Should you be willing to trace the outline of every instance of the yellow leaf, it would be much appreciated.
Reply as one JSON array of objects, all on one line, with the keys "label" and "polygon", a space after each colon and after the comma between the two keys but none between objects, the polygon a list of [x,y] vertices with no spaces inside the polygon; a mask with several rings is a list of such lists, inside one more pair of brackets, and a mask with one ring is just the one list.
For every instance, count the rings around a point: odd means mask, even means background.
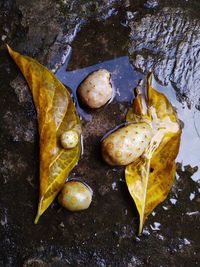
[{"label": "yellow leaf", "polygon": [[[69,173],[78,162],[80,156],[81,144],[80,138],[81,130],[81,124],[72,99],[68,91],[63,84],[59,82],[52,72],[51,72],[46,68],[35,60],[27,56],[24,56],[14,51],[9,46],[8,49],[10,55],[18,66],[26,79],[31,90],[37,113],[40,139],[40,192],[38,210],[35,222],[36,224],[38,222],[39,218],[49,206],[55,198],[58,193],[61,189]],[[60,142],[60,135],[70,129],[75,129],[79,134],[79,142],[76,147],[68,150],[62,148]]]},{"label": "yellow leaf", "polygon": [[166,198],[170,190],[174,180],[176,168],[175,163],[175,159],[179,150],[181,131],[176,114],[171,104],[165,96],[165,95],[156,91],[151,85],[152,75],[150,75],[147,84],[147,90],[146,111],[142,106],[142,97],[141,93],[137,95],[134,101],[132,109],[129,110],[126,118],[128,122],[136,122],[145,120],[153,127],[154,135],[150,143],[145,152],[141,157],[141,158],[127,166],[125,172],[126,182],[130,193],[135,202],[140,217],[139,234],[141,234],[145,220],[155,207]]},{"label": "yellow leaf", "polygon": [[126,121],[131,123],[132,122],[148,121],[149,119],[147,112],[147,108],[145,96],[142,94],[141,90],[140,85],[136,88],[135,93],[136,97],[135,95],[134,103],[132,107],[128,109],[128,111],[126,115]]}]

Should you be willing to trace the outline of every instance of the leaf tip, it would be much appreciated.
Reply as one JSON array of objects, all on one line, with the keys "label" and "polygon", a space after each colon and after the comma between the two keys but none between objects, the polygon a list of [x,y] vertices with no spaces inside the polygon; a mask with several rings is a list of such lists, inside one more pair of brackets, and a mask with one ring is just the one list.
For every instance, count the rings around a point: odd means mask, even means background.
[{"label": "leaf tip", "polygon": [[8,50],[9,54],[12,50],[11,48],[7,43],[6,46]]},{"label": "leaf tip", "polygon": [[138,233],[138,236],[141,236],[143,231],[143,224],[140,222]]},{"label": "leaf tip", "polygon": [[34,224],[37,224],[39,220],[40,216],[38,213],[34,221]]}]

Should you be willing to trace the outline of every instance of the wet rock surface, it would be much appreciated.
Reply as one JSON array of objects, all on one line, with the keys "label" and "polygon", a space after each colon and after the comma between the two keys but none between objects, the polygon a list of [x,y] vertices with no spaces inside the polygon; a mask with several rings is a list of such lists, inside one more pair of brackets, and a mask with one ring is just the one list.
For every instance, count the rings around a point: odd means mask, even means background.
[{"label": "wet rock surface", "polygon": [[[39,60],[50,68],[55,69],[61,64],[63,55],[72,47],[72,54],[68,68],[74,70],[111,59],[128,55],[133,65],[144,72],[152,68],[162,84],[172,81],[182,100],[199,106],[198,77],[198,40],[200,19],[198,15],[199,6],[197,1],[149,1],[111,1],[49,1],[45,0],[39,1],[10,0],[0,2],[0,118],[1,122],[0,179],[1,183],[0,198],[0,266],[16,267],[21,266],[92,266],[156,266],[198,266],[200,262],[199,230],[200,220],[200,182],[191,180],[192,175],[198,171],[198,167],[177,165],[177,173],[175,182],[169,197],[151,215],[145,225],[142,237],[137,237],[138,216],[133,202],[128,193],[123,175],[123,168],[110,168],[101,160],[99,143],[103,135],[112,128],[123,122],[130,98],[119,103],[117,96],[112,103],[95,112],[87,110],[89,120],[83,121],[84,153],[77,167],[73,170],[71,177],[81,178],[89,184],[94,191],[94,198],[90,209],[79,213],[72,213],[60,208],[56,200],[42,217],[38,225],[33,224],[38,199],[39,155],[37,120],[33,103],[28,87],[17,68],[8,56],[4,45],[7,41],[12,47]],[[143,76],[135,73],[134,84]],[[117,93],[122,95],[127,89],[122,86]]]},{"label": "wet rock surface", "polygon": [[199,55],[199,47],[200,25],[199,19],[191,16],[190,11],[180,8],[165,7],[155,13],[148,14],[129,23],[131,29],[130,36],[131,40],[129,52],[133,63],[136,68],[144,72],[154,71],[157,78],[162,84],[168,84],[170,80],[177,88],[177,93],[184,98],[190,104],[194,105],[199,108],[200,102],[200,87],[199,78],[200,74]]}]

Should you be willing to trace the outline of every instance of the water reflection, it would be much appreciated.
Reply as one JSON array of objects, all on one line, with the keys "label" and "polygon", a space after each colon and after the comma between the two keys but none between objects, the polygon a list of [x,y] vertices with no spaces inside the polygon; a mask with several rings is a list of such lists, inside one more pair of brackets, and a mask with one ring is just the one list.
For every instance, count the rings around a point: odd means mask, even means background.
[{"label": "water reflection", "polygon": [[[172,104],[176,108],[178,115],[179,119],[185,124],[182,131],[181,144],[179,154],[176,161],[180,162],[183,166],[188,165],[192,167],[198,166],[198,170],[200,170],[200,112],[194,108],[189,109],[186,104],[182,104],[176,99],[176,95],[174,90],[172,86],[162,86],[153,79],[153,86],[158,90],[166,95]],[[191,178],[196,182],[200,177],[199,171],[193,174]]]}]

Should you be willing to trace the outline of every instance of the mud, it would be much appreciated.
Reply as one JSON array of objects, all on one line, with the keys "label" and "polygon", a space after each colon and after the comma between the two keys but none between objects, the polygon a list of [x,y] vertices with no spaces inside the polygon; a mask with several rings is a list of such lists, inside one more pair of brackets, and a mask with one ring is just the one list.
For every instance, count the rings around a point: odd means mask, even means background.
[{"label": "mud", "polygon": [[[199,115],[198,62],[199,14],[200,6],[198,1],[123,1],[55,1],[37,0],[32,2],[21,0],[0,2],[0,118],[1,122],[0,179],[1,183],[0,198],[0,266],[16,267],[21,266],[92,266],[125,266],[129,267],[136,266],[198,266],[200,262],[200,210],[199,206],[200,196],[199,149],[200,145],[199,132]],[[177,171],[174,185],[166,201],[159,205],[148,219],[141,237],[137,236],[138,216],[135,206],[129,195],[124,181],[123,168],[111,168],[104,163],[100,156],[100,140],[105,133],[124,121],[124,116],[132,98],[132,91],[139,79],[144,78],[150,69],[154,70],[156,79],[167,86],[163,87],[155,81],[156,89],[165,92],[177,110],[184,126],[182,144],[177,163]],[[78,213],[71,213],[61,208],[56,200],[42,217],[38,225],[33,224],[37,208],[38,194],[39,146],[38,142],[37,119],[31,96],[27,85],[19,71],[6,52],[5,45],[6,41],[18,51],[36,58],[55,72],[57,76],[65,85],[70,87],[83,122],[84,152],[78,165],[70,176],[82,179],[92,187],[94,196],[91,208],[86,211]],[[83,109],[76,99],[76,90],[79,83],[91,71],[104,66],[111,71],[116,94],[112,103],[97,111]]]}]

